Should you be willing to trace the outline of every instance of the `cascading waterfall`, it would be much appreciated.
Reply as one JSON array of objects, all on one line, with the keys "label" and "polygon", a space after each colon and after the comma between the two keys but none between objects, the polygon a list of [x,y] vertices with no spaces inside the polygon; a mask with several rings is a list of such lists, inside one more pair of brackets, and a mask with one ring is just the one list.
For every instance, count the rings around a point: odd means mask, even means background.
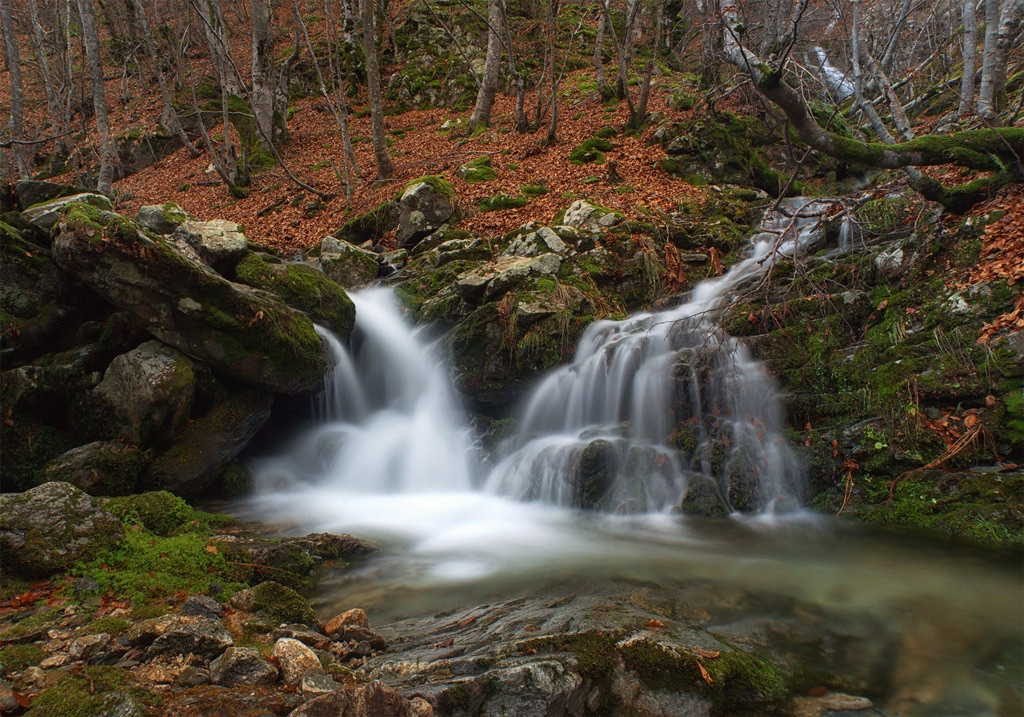
[{"label": "cascading waterfall", "polygon": [[639,313],[623,321],[599,321],[590,326],[579,343],[574,361],[542,379],[523,409],[518,432],[488,476],[480,476],[466,423],[460,414],[444,369],[403,318],[390,292],[378,289],[356,293],[357,323],[349,348],[322,329],[334,367],[318,406],[319,421],[284,456],[260,460],[253,469],[263,493],[294,487],[323,485],[344,493],[397,495],[436,492],[459,493],[481,486],[488,495],[630,515],[679,508],[682,495],[697,481],[705,480],[732,510],[787,513],[799,506],[801,469],[780,435],[781,417],[773,379],[742,343],[727,335],[716,322],[734,294],[763,276],[777,255],[791,254],[818,233],[825,204],[789,200],[762,223],[762,232],[753,237],[752,255],[721,276],[700,283],[685,304],[664,313]]},{"label": "cascading waterfall", "polygon": [[753,254],[721,276],[700,283],[685,304],[666,312],[636,314],[623,321],[599,321],[591,325],[581,339],[573,362],[554,371],[540,383],[527,404],[510,451],[489,475],[487,489],[530,500],[623,513],[651,512],[676,507],[688,486],[698,479],[710,479],[726,505],[744,511],[787,512],[798,508],[802,470],[781,436],[782,418],[774,382],[741,342],[727,335],[716,321],[734,293],[764,275],[776,255],[789,255],[820,234],[820,215],[827,205],[790,200],[762,223],[762,231],[753,237]]},{"label": "cascading waterfall", "polygon": [[375,289],[354,294],[358,319],[350,350],[327,330],[317,329],[326,342],[333,369],[318,404],[318,425],[303,433],[285,455],[261,460],[253,467],[259,486],[263,491],[328,482],[333,488],[354,493],[395,493],[469,490],[474,469],[472,445],[453,396],[449,381],[438,360],[422,345],[401,315],[390,291]]}]

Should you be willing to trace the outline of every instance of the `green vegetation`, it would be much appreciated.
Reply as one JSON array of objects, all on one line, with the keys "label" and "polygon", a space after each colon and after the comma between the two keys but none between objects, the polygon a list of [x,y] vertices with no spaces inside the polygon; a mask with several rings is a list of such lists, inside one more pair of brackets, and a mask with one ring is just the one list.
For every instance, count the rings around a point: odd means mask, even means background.
[{"label": "green vegetation", "polygon": [[577,147],[569,156],[569,161],[573,164],[579,165],[588,163],[603,164],[605,160],[604,153],[613,149],[614,145],[609,141],[600,137],[595,137],[586,140]]},{"label": "green vegetation", "polygon": [[490,181],[497,177],[496,171],[492,168],[490,155],[484,155],[461,166],[458,171],[459,176],[463,178],[467,183],[472,184],[480,183]]},{"label": "green vegetation", "polygon": [[36,665],[48,655],[42,648],[34,644],[24,644],[20,645],[8,645],[0,650],[0,674],[5,674],[9,672],[19,672],[31,666]]},{"label": "green vegetation", "polygon": [[480,210],[485,212],[490,211],[497,211],[522,207],[529,203],[526,196],[519,196],[511,197],[503,193],[492,197],[482,199],[477,203]]}]

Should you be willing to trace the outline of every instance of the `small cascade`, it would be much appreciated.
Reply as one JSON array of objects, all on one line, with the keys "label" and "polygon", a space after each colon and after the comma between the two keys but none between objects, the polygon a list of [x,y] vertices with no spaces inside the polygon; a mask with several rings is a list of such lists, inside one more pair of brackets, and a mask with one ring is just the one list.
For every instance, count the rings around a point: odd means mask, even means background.
[{"label": "small cascade", "polygon": [[710,486],[731,510],[785,512],[798,509],[802,481],[799,463],[781,437],[782,419],[775,385],[765,366],[752,358],[744,345],[726,334],[717,321],[734,296],[763,277],[778,255],[790,255],[820,236],[825,203],[789,199],[762,222],[761,231],[752,238],[752,254],[723,275],[700,283],[685,304],[666,312],[636,314],[623,321],[595,321],[582,336],[573,362],[554,371],[539,384],[525,405],[517,435],[486,481],[486,490],[523,499],[621,513],[651,512],[679,507],[681,496],[698,481]]},{"label": "small cascade", "polygon": [[302,434],[283,456],[260,460],[253,468],[260,492],[292,488],[299,485],[318,485],[355,493],[407,493],[470,490],[473,472],[472,446],[442,365],[417,339],[389,291],[377,289],[352,294],[358,317],[350,348],[343,345],[331,332],[317,329],[326,342],[333,367],[319,400],[317,425]]}]

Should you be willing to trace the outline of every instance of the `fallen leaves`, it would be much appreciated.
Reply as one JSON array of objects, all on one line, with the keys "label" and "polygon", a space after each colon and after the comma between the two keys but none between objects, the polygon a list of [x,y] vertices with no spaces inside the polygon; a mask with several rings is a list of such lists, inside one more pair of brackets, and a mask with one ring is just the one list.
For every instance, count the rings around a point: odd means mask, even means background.
[{"label": "fallen leaves", "polygon": [[713,679],[707,670],[702,663],[698,660],[696,663],[700,671],[701,676],[705,681],[709,685],[713,683]]}]

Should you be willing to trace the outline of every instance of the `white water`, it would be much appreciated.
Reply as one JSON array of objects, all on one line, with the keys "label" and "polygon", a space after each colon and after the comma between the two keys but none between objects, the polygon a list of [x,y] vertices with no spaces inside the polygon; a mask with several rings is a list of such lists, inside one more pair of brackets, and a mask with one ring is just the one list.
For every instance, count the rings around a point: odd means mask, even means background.
[{"label": "white water", "polygon": [[[357,328],[349,347],[325,333],[336,366],[314,427],[303,430],[290,447],[251,466],[258,491],[240,512],[296,530],[344,532],[380,542],[386,554],[361,569],[327,578],[316,604],[324,615],[357,606],[368,609],[374,622],[436,612],[540,591],[546,585],[626,578],[651,583],[686,580],[716,581],[882,618],[907,645],[891,657],[905,693],[928,706],[968,693],[979,707],[963,714],[990,714],[1007,680],[1014,695],[1021,692],[1012,666],[988,665],[985,646],[1021,638],[1019,566],[954,551],[923,553],[890,540],[841,531],[825,519],[795,510],[801,471],[778,434],[781,420],[772,380],[743,346],[716,327],[717,315],[730,297],[756,282],[768,265],[814,236],[815,219],[778,218],[752,239],[752,255],[725,274],[698,286],[686,304],[661,314],[639,314],[621,322],[598,322],[585,333],[573,363],[543,378],[522,411],[519,430],[498,465],[485,473],[440,360],[405,321],[388,291],[356,293]],[[672,512],[688,484],[711,471],[705,447],[729,434],[732,465],[742,464],[756,475],[756,517],[718,523],[694,522]],[[594,511],[580,511],[575,475],[583,448],[599,438],[611,478]],[[680,454],[667,446],[674,425],[692,422],[698,449]],[[724,498],[730,499],[727,474],[711,476]],[[926,707],[920,714],[953,714]]]}]

